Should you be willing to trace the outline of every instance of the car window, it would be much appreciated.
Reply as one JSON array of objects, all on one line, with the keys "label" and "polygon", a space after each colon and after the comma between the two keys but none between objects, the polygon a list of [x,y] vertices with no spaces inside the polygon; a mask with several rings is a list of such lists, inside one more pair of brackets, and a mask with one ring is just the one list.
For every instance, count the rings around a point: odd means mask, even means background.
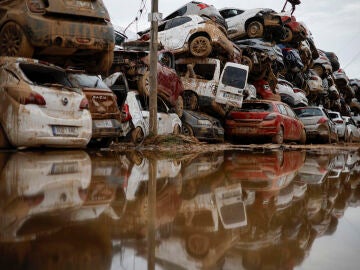
[{"label": "car window", "polygon": [[228,66],[224,69],[223,74],[222,83],[225,85],[229,85],[229,86],[238,88],[243,89],[245,88],[247,72],[245,69],[243,69],[236,67]]},{"label": "car window", "polygon": [[303,117],[321,116],[323,116],[323,115],[322,111],[316,108],[295,108],[293,111],[298,115],[296,116]]},{"label": "car window", "polygon": [[183,6],[185,7],[182,7],[177,10],[164,18],[164,20],[168,20],[176,17],[181,16],[185,14],[187,10],[187,6]]},{"label": "car window", "polygon": [[81,74],[69,74],[69,78],[72,84],[80,88],[90,88],[105,89],[109,89],[107,85],[102,81],[102,79],[97,76],[93,75]]},{"label": "car window", "polygon": [[287,113],[290,117],[296,118],[296,116],[292,109],[288,106],[285,106]]},{"label": "car window", "polygon": [[65,71],[60,69],[47,66],[39,64],[21,63],[19,65],[20,68],[23,72],[26,77],[35,84],[41,85],[48,84],[59,84],[63,85],[67,87],[72,87],[72,85],[68,79]]},{"label": "car window", "polygon": [[287,115],[287,112],[284,105],[280,104],[277,105],[277,106],[281,114],[286,115]]},{"label": "car window", "polygon": [[273,111],[273,109],[272,104],[268,103],[263,103],[258,102],[254,103],[243,103],[241,109],[238,110],[241,111],[247,111],[251,112],[258,111],[264,112],[268,111],[269,112]]},{"label": "car window", "polygon": [[136,95],[136,99],[139,106],[140,110],[148,110],[147,102],[146,102],[145,98],[141,97],[140,95]]},{"label": "car window", "polygon": [[334,113],[330,112],[327,114],[331,117],[329,118],[335,119],[333,118],[338,118],[339,117],[337,113]]},{"label": "car window", "polygon": [[158,112],[168,113],[168,108],[165,103],[161,98],[158,98],[157,101],[157,106]]},{"label": "car window", "polygon": [[171,20],[167,22],[165,26],[165,30],[168,30],[175,27],[179,26],[188,22],[191,21],[191,18],[186,16],[184,17],[178,17]]},{"label": "car window", "polygon": [[224,10],[220,11],[221,15],[226,19],[226,18],[230,18],[243,13],[244,12],[243,10],[231,9],[226,9],[228,10]]},{"label": "car window", "polygon": [[201,79],[207,80],[211,80],[213,79],[216,67],[216,64],[210,64],[202,63],[200,64],[176,64],[175,68],[178,73],[181,77],[185,77]]}]

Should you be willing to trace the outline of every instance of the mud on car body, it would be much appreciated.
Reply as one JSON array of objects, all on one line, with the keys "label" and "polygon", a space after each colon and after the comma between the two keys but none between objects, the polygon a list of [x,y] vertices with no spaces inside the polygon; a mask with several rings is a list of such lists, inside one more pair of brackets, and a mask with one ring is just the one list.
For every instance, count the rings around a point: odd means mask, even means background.
[{"label": "mud on car body", "polygon": [[[0,57],[0,118],[2,138],[7,137],[11,146],[18,147],[51,146],[52,147],[85,147],[91,138],[91,117],[88,107],[89,105],[86,97],[79,88],[75,88],[67,79],[66,71],[60,67],[30,59],[10,57]],[[0,147],[10,146],[5,144]]]},{"label": "mud on car body", "polygon": [[88,72],[106,73],[110,67],[113,59],[114,38],[113,29],[108,12],[106,8],[101,0],[90,1],[62,0],[16,0],[12,1],[0,0],[0,38],[1,42],[0,51],[0,55],[5,56],[11,56],[34,57],[60,65],[79,65],[88,67]]}]

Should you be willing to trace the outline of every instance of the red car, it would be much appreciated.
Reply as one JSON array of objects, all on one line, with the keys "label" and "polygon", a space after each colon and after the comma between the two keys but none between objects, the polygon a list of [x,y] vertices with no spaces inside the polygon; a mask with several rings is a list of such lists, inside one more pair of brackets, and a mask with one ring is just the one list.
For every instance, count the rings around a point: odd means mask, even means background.
[{"label": "red car", "polygon": [[256,95],[262,99],[269,100],[281,101],[281,97],[280,94],[275,90],[277,90],[275,87],[274,92],[271,88],[269,84],[266,80],[261,79],[254,82],[253,83],[256,89]]},{"label": "red car", "polygon": [[296,18],[288,13],[282,13],[281,19],[284,25],[284,35],[282,39],[279,41],[283,42],[300,41],[305,40],[307,36],[307,32],[305,28],[301,23],[296,21]]},{"label": "red car", "polygon": [[306,140],[306,134],[304,126],[290,107],[286,104],[278,101],[258,100],[242,102],[242,109],[234,110],[229,113],[225,122],[225,135],[230,138],[238,137],[249,138],[259,138],[263,137],[267,138],[271,138],[273,143],[281,144],[285,141],[296,141],[302,144],[304,144]]}]

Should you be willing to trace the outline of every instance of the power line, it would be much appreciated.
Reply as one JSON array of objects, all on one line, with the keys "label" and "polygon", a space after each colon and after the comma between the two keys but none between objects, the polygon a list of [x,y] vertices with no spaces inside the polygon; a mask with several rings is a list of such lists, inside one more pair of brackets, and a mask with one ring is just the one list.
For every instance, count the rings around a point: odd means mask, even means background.
[{"label": "power line", "polygon": [[130,22],[130,24],[124,29],[123,33],[125,34],[125,33],[130,26],[132,25],[136,22],[137,23],[139,19],[141,19],[142,16],[145,10],[146,13],[147,9],[146,7],[147,1],[148,0],[141,0],[140,6],[136,16],[132,22]]}]

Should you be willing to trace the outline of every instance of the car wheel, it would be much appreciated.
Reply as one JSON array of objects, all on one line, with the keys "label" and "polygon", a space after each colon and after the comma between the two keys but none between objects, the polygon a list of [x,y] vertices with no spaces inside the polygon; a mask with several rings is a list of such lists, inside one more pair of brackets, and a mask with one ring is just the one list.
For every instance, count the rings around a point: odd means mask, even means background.
[{"label": "car wheel", "polygon": [[205,235],[200,233],[196,233],[189,235],[186,240],[186,249],[189,254],[197,258],[201,258],[205,257],[208,253],[210,249],[210,242],[209,238]]},{"label": "car wheel", "polygon": [[145,136],[144,137],[144,133],[142,129],[143,128],[137,127],[131,132],[131,138],[133,143],[137,145],[138,144],[139,144],[143,141]]},{"label": "car wheel", "polygon": [[180,118],[181,118],[183,114],[183,110],[184,104],[182,96],[179,96],[176,102],[175,107],[175,112],[179,117]]},{"label": "car wheel", "polygon": [[205,57],[209,56],[212,50],[212,47],[210,41],[207,37],[203,36],[198,36],[191,40],[189,47],[190,52],[193,56],[198,57]]},{"label": "car wheel", "polygon": [[184,95],[185,101],[185,107],[190,110],[194,111],[197,110],[198,106],[198,99],[195,93],[191,92]]},{"label": "car wheel", "polygon": [[192,128],[189,124],[185,123],[184,123],[182,127],[182,133],[187,136],[194,136],[194,133]]},{"label": "car wheel", "polygon": [[3,27],[0,32],[0,56],[13,56],[26,57],[30,58],[33,56],[34,50],[33,46],[30,43],[21,27],[17,24],[13,22],[7,22]]},{"label": "car wheel", "polygon": [[150,78],[149,80],[150,73],[151,72],[147,71],[143,74],[144,75],[140,77],[137,82],[138,90],[139,91],[141,95],[148,96],[150,95]]},{"label": "car wheel", "polygon": [[174,128],[173,129],[173,134],[175,135],[179,135],[181,132],[181,128],[179,124],[175,124]]},{"label": "car wheel", "polygon": [[301,144],[306,144],[306,132],[304,128],[301,133],[301,136],[299,142]]},{"label": "car wheel", "polygon": [[284,140],[284,136],[283,127],[280,127],[276,135],[272,138],[272,142],[276,144],[282,144]]},{"label": "car wheel", "polygon": [[97,67],[92,68],[98,73],[108,75],[108,73],[110,69],[113,62],[114,56],[114,52],[112,51],[108,51],[108,52],[101,53],[97,62]]},{"label": "car wheel", "polygon": [[281,42],[290,42],[293,38],[293,33],[291,29],[289,27],[285,26],[284,28],[284,32],[283,39],[280,39]]},{"label": "car wheel", "polygon": [[246,56],[242,56],[241,60],[241,64],[246,65],[249,67],[249,71],[251,71],[253,68],[253,63],[250,57]]},{"label": "car wheel", "polygon": [[317,64],[315,65],[314,65],[312,69],[320,76],[318,77],[322,77],[324,73],[324,70],[322,66]]},{"label": "car wheel", "polygon": [[251,38],[261,37],[263,36],[264,28],[262,23],[258,21],[254,21],[250,23],[249,24],[246,31],[248,36]]}]

